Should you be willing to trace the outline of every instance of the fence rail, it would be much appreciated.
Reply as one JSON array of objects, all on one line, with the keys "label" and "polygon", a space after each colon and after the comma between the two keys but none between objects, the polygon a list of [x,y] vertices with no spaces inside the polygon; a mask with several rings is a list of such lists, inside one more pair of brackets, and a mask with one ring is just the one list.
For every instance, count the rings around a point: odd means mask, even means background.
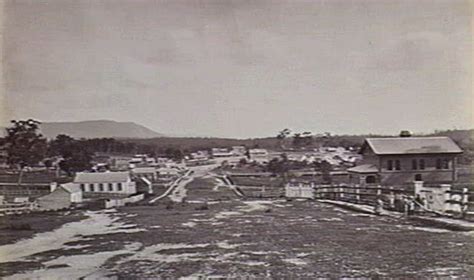
[{"label": "fence rail", "polygon": [[458,190],[446,189],[446,185],[442,188],[433,188],[437,191],[430,192],[427,187],[415,195],[415,189],[403,187],[390,187],[374,185],[351,185],[341,184],[337,185],[297,184],[290,183],[286,185],[286,197],[296,197],[337,200],[360,204],[378,205],[380,199],[386,208],[401,210],[406,206],[402,205],[411,202],[420,205],[425,205],[430,209],[443,212],[464,212],[469,211],[474,207],[474,203],[468,199],[473,195],[468,189]]}]

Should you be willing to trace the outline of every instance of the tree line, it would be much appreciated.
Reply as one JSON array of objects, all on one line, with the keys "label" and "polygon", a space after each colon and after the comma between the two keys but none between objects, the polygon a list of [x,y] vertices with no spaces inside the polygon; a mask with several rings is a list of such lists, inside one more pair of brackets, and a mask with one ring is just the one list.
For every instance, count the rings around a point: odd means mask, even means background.
[{"label": "tree line", "polygon": [[53,165],[56,158],[60,158],[58,165],[64,171],[69,173],[86,170],[91,168],[92,164],[93,155],[100,152],[108,154],[147,154],[153,156],[161,155],[178,160],[182,159],[184,155],[180,149],[170,147],[158,149],[153,145],[121,141],[111,138],[75,139],[67,135],[61,134],[54,139],[48,141],[40,132],[40,122],[33,119],[26,120],[12,120],[10,126],[6,128],[7,135],[2,139],[0,139],[0,145],[7,153],[7,164],[13,167],[20,169],[36,166],[42,162],[47,168]]}]

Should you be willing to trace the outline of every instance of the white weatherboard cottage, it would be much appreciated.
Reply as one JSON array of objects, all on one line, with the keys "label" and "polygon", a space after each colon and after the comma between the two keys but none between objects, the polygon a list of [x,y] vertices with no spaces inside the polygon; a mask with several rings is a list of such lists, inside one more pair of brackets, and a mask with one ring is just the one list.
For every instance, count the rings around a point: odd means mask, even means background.
[{"label": "white weatherboard cottage", "polygon": [[79,186],[84,193],[104,193],[127,194],[132,194],[136,193],[136,184],[132,180],[130,176],[129,172],[111,172],[95,173],[81,172],[76,174],[75,178],[73,183]]}]

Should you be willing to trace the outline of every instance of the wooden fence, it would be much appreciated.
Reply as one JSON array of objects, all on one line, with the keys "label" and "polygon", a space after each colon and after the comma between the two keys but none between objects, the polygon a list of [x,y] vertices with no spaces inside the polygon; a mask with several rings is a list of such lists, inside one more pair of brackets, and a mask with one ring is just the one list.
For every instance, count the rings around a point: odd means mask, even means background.
[{"label": "wooden fence", "polygon": [[35,210],[37,206],[36,203],[32,203],[29,202],[25,203],[6,203],[0,204],[0,214],[6,215],[13,214],[18,214],[27,213]]},{"label": "wooden fence", "polygon": [[105,201],[105,208],[119,207],[130,203],[134,203],[140,201],[144,199],[144,194],[138,194],[140,195],[136,195],[124,198],[118,199],[109,199]]},{"label": "wooden fence", "polygon": [[[301,183],[297,184],[286,184],[286,197],[296,197],[320,199],[327,199],[376,206],[378,198],[382,200],[385,208],[395,210],[401,210],[404,206],[400,205],[405,198],[414,202],[416,197],[414,188],[408,188],[405,186],[395,187],[388,187],[377,185],[348,185],[344,184],[336,185],[328,185],[304,184]],[[421,198],[420,203],[428,210],[443,212],[464,212],[469,213],[474,211],[474,202],[469,200],[474,196],[465,188],[461,190],[442,189],[440,193],[440,199],[433,195],[426,195]],[[312,196],[309,189],[313,189]]]}]

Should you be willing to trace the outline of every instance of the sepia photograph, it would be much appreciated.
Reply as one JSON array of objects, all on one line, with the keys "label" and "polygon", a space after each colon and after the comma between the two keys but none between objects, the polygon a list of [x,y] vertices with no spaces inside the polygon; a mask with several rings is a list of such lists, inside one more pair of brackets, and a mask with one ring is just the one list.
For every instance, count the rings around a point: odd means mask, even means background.
[{"label": "sepia photograph", "polygon": [[0,279],[112,279],[474,279],[474,108],[473,73],[474,4],[473,0],[0,0]]}]

